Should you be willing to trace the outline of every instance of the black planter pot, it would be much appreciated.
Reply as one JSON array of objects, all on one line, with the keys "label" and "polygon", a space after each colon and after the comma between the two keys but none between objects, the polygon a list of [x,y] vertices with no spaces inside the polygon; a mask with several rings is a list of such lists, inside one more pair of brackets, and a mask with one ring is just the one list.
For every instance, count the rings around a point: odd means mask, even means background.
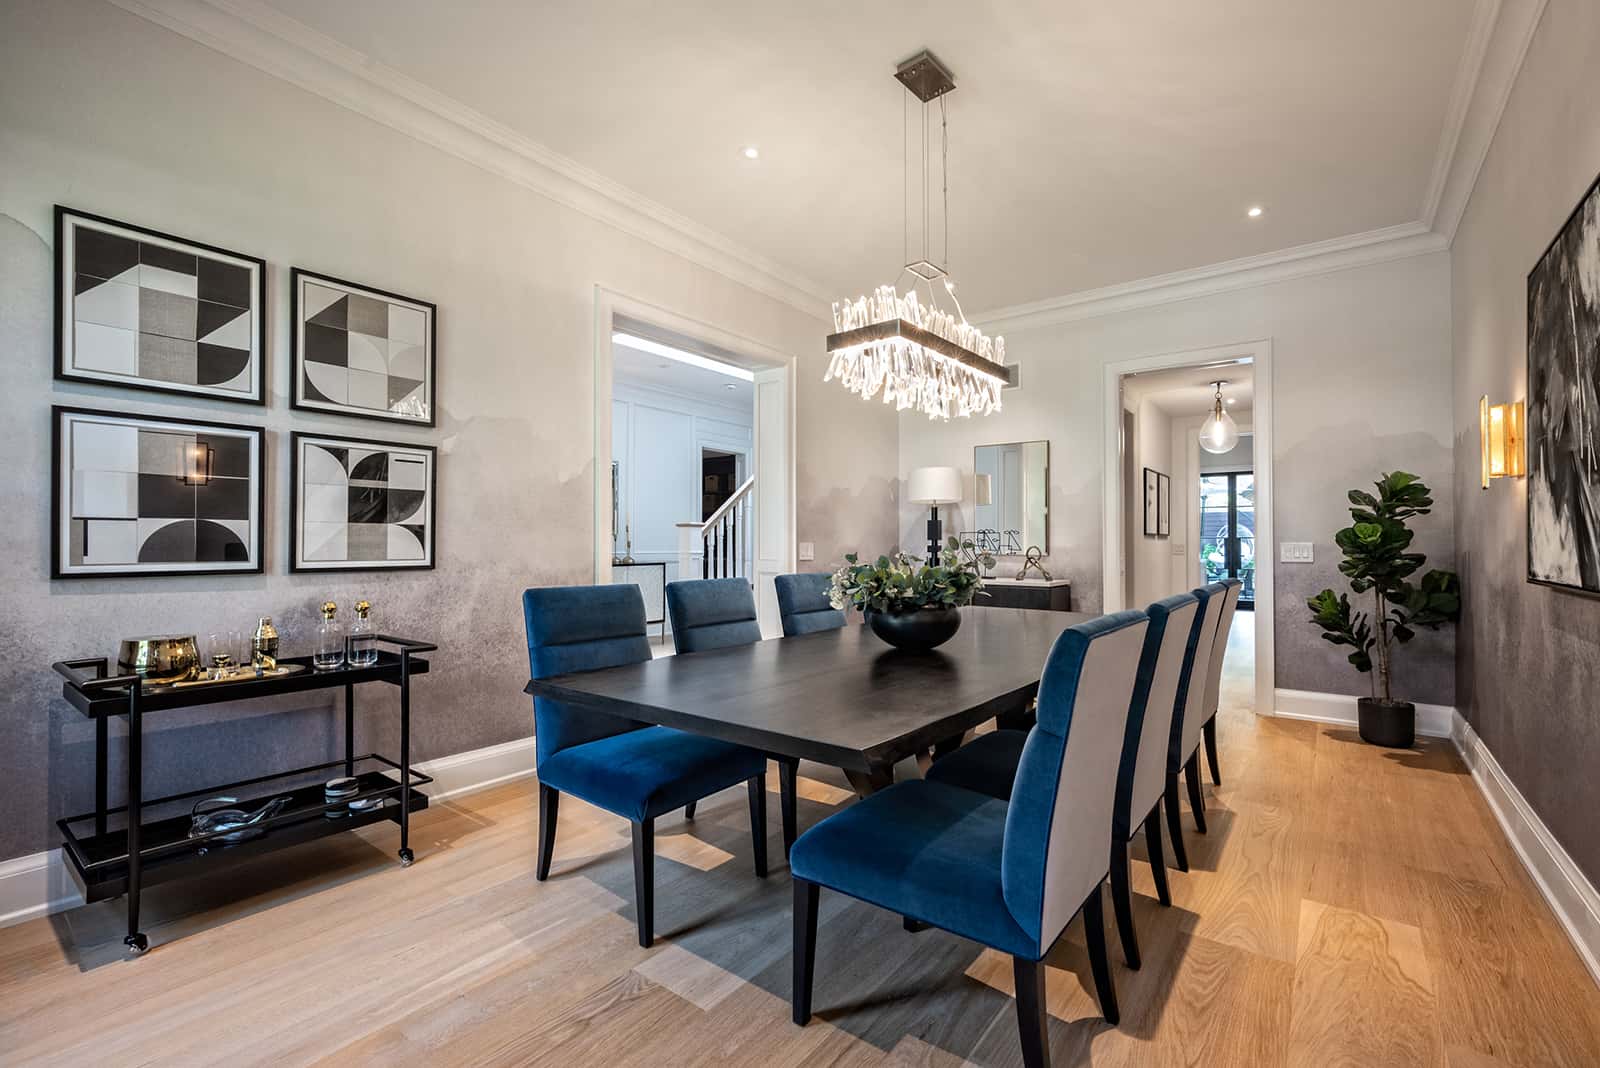
[{"label": "black planter pot", "polygon": [[959,629],[961,621],[959,608],[923,608],[901,613],[892,613],[867,610],[864,614],[865,622],[880,639],[897,648],[909,651],[925,651],[936,647],[953,637]]},{"label": "black planter pot", "polygon": [[1358,703],[1359,735],[1364,741],[1379,746],[1395,748],[1409,748],[1414,744],[1415,730],[1415,708],[1412,702],[1390,702],[1369,698],[1359,698]]}]

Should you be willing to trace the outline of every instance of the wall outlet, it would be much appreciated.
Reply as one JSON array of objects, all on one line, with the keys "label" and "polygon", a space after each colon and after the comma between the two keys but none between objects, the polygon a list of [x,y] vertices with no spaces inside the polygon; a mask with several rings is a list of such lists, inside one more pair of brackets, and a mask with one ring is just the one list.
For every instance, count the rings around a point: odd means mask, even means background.
[{"label": "wall outlet", "polygon": [[798,545],[798,559],[801,561],[813,561],[815,558],[815,552],[814,543],[808,542],[800,542]]},{"label": "wall outlet", "polygon": [[1289,563],[1310,563],[1314,561],[1313,548],[1313,542],[1280,542],[1280,562]]}]

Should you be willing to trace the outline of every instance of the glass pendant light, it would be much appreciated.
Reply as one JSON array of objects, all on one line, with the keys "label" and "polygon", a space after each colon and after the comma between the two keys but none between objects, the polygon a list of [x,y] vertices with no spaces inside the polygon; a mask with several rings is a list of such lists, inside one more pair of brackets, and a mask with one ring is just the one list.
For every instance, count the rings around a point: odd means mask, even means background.
[{"label": "glass pendant light", "polygon": [[1202,448],[1213,454],[1223,454],[1232,450],[1238,442],[1239,433],[1236,423],[1225,410],[1221,390],[1226,381],[1216,381],[1214,385],[1214,408],[1201,427],[1199,434],[1199,442]]}]

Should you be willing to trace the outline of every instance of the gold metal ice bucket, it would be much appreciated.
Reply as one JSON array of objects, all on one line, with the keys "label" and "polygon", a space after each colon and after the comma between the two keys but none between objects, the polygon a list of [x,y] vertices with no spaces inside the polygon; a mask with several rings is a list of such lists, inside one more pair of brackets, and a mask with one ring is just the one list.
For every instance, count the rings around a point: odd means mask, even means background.
[{"label": "gold metal ice bucket", "polygon": [[139,674],[149,683],[166,683],[187,680],[198,674],[200,665],[196,639],[193,635],[183,636],[167,635],[124,640],[120,644],[118,659],[118,672]]}]

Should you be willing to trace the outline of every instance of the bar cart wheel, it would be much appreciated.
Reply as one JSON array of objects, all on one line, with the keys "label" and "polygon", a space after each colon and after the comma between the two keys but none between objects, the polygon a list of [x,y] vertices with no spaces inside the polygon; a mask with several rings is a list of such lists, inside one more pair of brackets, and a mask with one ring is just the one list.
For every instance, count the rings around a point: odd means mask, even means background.
[{"label": "bar cart wheel", "polygon": [[130,952],[130,956],[140,956],[148,950],[148,938],[143,932],[138,932],[125,937],[124,942]]},{"label": "bar cart wheel", "polygon": [[414,852],[409,848],[401,848],[398,854],[402,867],[409,867],[414,861]]}]

